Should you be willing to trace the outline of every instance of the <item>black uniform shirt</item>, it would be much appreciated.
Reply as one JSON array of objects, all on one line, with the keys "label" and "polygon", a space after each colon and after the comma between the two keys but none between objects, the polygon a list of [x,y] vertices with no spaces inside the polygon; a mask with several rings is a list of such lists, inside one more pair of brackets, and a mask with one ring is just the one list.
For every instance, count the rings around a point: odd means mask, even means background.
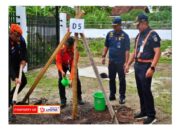
[{"label": "black uniform shirt", "polygon": [[[155,54],[154,52],[154,48],[159,48],[160,46],[160,42],[161,40],[158,34],[154,31],[150,34],[150,35],[148,39],[147,38],[147,42],[144,48],[142,53],[139,58],[144,60],[153,59]],[[139,40],[137,47],[137,54],[139,53],[141,45],[142,45],[143,41],[148,34],[152,29],[151,28],[147,28],[144,32],[142,32],[137,35],[136,40],[137,40],[138,35],[140,35]]]}]

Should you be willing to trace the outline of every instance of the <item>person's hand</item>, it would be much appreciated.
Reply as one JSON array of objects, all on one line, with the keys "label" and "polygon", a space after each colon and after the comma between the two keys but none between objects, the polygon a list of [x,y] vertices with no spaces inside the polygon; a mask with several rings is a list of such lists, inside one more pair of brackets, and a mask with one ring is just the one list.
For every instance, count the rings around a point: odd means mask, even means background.
[{"label": "person's hand", "polygon": [[146,78],[149,78],[153,76],[154,72],[151,68],[149,68],[146,73]]},{"label": "person's hand", "polygon": [[124,70],[125,74],[129,72],[129,69],[130,67],[127,63],[124,68]]},{"label": "person's hand", "polygon": [[105,63],[105,58],[103,56],[102,61],[103,66]]},{"label": "person's hand", "polygon": [[23,68],[26,66],[26,61],[24,60],[22,60],[20,64],[21,66],[22,64]]},{"label": "person's hand", "polygon": [[21,80],[20,82],[19,78],[15,78],[15,85],[20,84],[21,84]]},{"label": "person's hand", "polygon": [[123,68],[125,69],[127,65],[128,64],[124,63]]},{"label": "person's hand", "polygon": [[72,82],[74,81],[70,80],[70,84],[69,87],[72,88]]},{"label": "person's hand", "polygon": [[63,77],[67,76],[66,75],[64,71],[61,72],[62,76]]}]

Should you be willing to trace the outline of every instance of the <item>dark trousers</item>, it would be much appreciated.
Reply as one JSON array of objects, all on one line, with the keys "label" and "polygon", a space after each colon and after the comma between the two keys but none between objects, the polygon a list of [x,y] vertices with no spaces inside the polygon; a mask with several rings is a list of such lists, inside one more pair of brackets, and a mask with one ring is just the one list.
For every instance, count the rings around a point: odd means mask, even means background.
[{"label": "dark trousers", "polygon": [[[21,84],[19,88],[18,93],[20,93],[26,85],[27,84],[27,80],[25,75],[23,71],[22,74]],[[11,88],[11,83],[10,82],[12,81],[9,80],[9,106],[12,102],[13,95],[15,91],[15,87],[13,87],[12,91]],[[20,71],[16,71],[16,74],[18,78],[19,72]]]},{"label": "dark trousers", "polygon": [[126,83],[124,69],[123,64],[121,63],[110,62],[108,68],[109,73],[109,77],[110,81],[109,82],[110,92],[110,96],[114,96],[116,93],[116,83],[115,78],[116,80],[116,75],[118,72],[119,82],[119,89],[120,99],[124,99],[125,97],[126,87]]},{"label": "dark trousers", "polygon": [[148,69],[151,65],[151,64],[144,63],[140,63],[136,62],[134,66],[135,70],[135,76],[137,87],[138,93],[140,100],[140,102],[141,112],[145,114],[150,117],[155,117],[156,112],[155,111],[154,105],[154,101],[151,89],[151,85],[152,77],[148,78],[145,77],[147,76],[145,76]]},{"label": "dark trousers", "polygon": [[[59,79],[58,83],[59,91],[61,102],[63,101],[66,102],[66,96],[65,87],[62,85],[61,81],[62,79],[62,75],[60,71],[58,71],[59,75]],[[81,81],[80,83],[79,75],[77,75],[77,96],[78,100],[81,100],[82,99],[81,94],[82,94],[81,89]],[[68,68],[63,67],[63,71],[66,73],[68,70]]]}]

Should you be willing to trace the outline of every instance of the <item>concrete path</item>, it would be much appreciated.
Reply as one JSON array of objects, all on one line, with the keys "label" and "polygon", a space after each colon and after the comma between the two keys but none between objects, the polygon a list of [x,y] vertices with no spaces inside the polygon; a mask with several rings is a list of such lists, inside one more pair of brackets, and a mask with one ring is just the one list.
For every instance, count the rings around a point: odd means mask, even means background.
[{"label": "concrete path", "polygon": [[[92,78],[96,78],[95,74],[93,70],[92,66],[90,66],[83,68],[79,68],[79,76]],[[106,73],[108,76],[108,70],[107,66],[97,66],[99,73],[99,74],[102,73]],[[134,69],[130,69],[129,73],[128,74],[132,73],[133,71],[134,73]]]}]

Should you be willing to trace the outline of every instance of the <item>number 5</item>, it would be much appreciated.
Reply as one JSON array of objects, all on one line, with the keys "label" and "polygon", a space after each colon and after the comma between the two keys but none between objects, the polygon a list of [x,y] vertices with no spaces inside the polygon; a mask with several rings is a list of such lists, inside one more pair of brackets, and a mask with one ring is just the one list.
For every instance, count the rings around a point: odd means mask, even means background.
[{"label": "number 5", "polygon": [[81,29],[81,23],[78,24],[78,29]]}]

